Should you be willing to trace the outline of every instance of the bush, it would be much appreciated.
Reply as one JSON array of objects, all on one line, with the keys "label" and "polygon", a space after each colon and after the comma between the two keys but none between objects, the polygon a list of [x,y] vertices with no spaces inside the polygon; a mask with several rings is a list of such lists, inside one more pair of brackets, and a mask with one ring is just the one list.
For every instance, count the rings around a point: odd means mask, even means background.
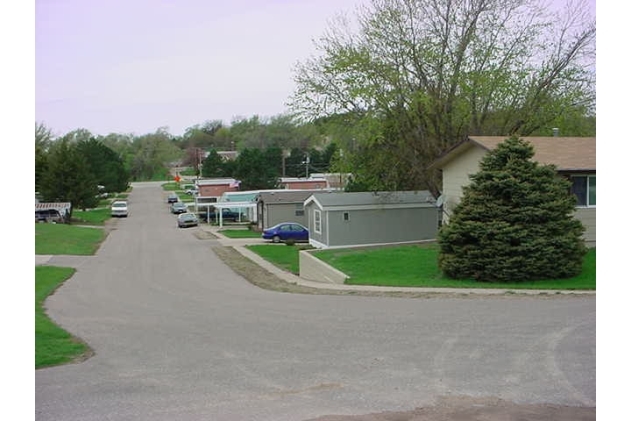
[{"label": "bush", "polygon": [[457,279],[474,279],[480,281],[519,281],[568,278],[578,275],[581,271],[586,248],[581,236],[585,228],[573,216],[575,209],[575,197],[569,194],[570,183],[558,175],[554,167],[541,165],[531,160],[535,150],[526,142],[514,137],[505,141],[483,158],[479,172],[471,177],[471,184],[464,187],[462,200],[454,210],[449,222],[441,227],[438,236],[440,250],[438,259],[439,267],[447,276]]}]

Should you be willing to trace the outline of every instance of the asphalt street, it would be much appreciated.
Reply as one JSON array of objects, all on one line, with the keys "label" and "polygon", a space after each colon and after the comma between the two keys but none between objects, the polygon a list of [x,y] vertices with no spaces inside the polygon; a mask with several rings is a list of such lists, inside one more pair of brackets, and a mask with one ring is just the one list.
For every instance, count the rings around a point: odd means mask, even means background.
[{"label": "asphalt street", "polygon": [[289,294],[259,289],[236,274],[212,253],[216,240],[199,240],[194,234],[198,228],[178,229],[159,183],[136,183],[129,197],[130,217],[120,219],[96,255],[88,258],[53,257],[48,264],[74,264],[78,272],[45,302],[51,319],[89,344],[96,354],[84,362],[35,371],[36,419],[73,421],[120,420],[225,420],[298,421],[331,414],[346,415],[386,411],[401,411],[432,404],[444,397],[491,397],[519,403],[545,403],[575,406],[596,406],[596,295],[547,298],[533,296],[420,299]]}]

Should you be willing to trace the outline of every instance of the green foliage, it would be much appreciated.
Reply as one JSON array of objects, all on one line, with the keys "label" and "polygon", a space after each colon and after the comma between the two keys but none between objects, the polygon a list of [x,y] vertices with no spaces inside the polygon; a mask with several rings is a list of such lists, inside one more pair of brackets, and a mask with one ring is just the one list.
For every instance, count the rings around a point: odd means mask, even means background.
[{"label": "green foliage", "polygon": [[202,172],[202,177],[227,177],[224,174],[223,165],[224,161],[223,160],[216,150],[212,149],[209,153],[205,160],[203,161]]},{"label": "green foliage", "polygon": [[47,170],[42,174],[39,188],[39,192],[45,202],[70,202],[74,208],[79,208],[83,209],[96,207],[98,203],[97,194],[98,194],[97,181],[91,169],[87,160],[79,150],[77,145],[63,138],[51,146],[47,158]]},{"label": "green foliage", "polygon": [[122,160],[118,154],[98,140],[92,138],[88,140],[83,140],[77,143],[78,151],[85,157],[92,172],[98,184],[104,186],[106,192],[117,192],[124,191],[128,188],[129,182],[129,174],[125,168]]},{"label": "green foliage", "polygon": [[71,268],[44,266],[36,266],[35,271],[35,369],[57,365],[69,362],[83,355],[88,351],[88,347],[55,324],[49,319],[44,310],[44,301],[50,295],[66,280],[74,274],[75,269]]},{"label": "green foliage", "polygon": [[586,249],[581,236],[585,228],[573,216],[575,209],[575,198],[569,194],[570,183],[557,175],[554,167],[541,165],[531,160],[534,154],[532,145],[513,136],[505,141],[483,158],[479,172],[471,177],[471,183],[463,188],[463,197],[451,216],[448,224],[442,226],[438,237],[440,246],[439,265],[448,276],[459,279],[473,278],[480,281],[525,281],[529,280],[572,277],[581,272],[581,266]]},{"label": "green foliage", "polygon": [[278,178],[280,174],[278,168],[282,167],[282,156],[278,155],[279,148],[269,148],[264,151],[257,149],[252,149],[246,148],[240,154],[236,162],[233,176],[241,181],[241,190],[247,190],[270,189],[275,187]]},{"label": "green foliage", "polygon": [[130,173],[133,180],[144,180],[151,181],[164,180],[168,178],[169,172],[168,166],[170,162],[179,160],[182,156],[182,152],[174,143],[172,137],[164,128],[160,128],[155,133],[145,135],[135,139],[132,146],[133,152],[133,157],[131,162]]},{"label": "green foliage", "polygon": [[551,127],[562,127],[563,136],[575,136],[590,132],[581,123],[595,115],[595,74],[592,61],[595,56],[595,19],[579,4],[558,13],[551,8],[535,7],[533,1],[469,2],[465,8],[450,1],[416,0],[394,1],[372,1],[358,10],[354,20],[341,18],[331,22],[331,28],[315,43],[320,53],[297,65],[295,73],[296,90],[291,101],[292,109],[305,120],[315,120],[322,127],[339,136],[339,144],[353,160],[352,172],[357,182],[373,190],[408,189],[429,189],[437,194],[440,189],[440,176],[429,166],[442,153],[469,135],[527,136],[536,133],[551,135]]}]

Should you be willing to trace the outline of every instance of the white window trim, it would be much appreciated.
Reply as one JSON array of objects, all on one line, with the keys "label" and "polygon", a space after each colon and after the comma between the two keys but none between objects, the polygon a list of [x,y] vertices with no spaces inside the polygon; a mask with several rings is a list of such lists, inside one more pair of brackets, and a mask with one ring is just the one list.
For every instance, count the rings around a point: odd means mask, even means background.
[{"label": "white window trim", "polygon": [[314,232],[319,234],[323,233],[321,231],[322,219],[321,215],[321,211],[316,209],[315,211],[314,209]]}]

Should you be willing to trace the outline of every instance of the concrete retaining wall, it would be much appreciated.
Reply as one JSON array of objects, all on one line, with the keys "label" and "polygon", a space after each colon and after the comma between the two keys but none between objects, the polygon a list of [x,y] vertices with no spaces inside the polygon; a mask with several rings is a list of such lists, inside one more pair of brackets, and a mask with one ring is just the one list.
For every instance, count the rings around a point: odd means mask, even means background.
[{"label": "concrete retaining wall", "polygon": [[343,284],[348,277],[347,275],[311,255],[311,250],[301,250],[299,253],[299,265],[300,277],[304,279],[313,281],[336,284]]}]

